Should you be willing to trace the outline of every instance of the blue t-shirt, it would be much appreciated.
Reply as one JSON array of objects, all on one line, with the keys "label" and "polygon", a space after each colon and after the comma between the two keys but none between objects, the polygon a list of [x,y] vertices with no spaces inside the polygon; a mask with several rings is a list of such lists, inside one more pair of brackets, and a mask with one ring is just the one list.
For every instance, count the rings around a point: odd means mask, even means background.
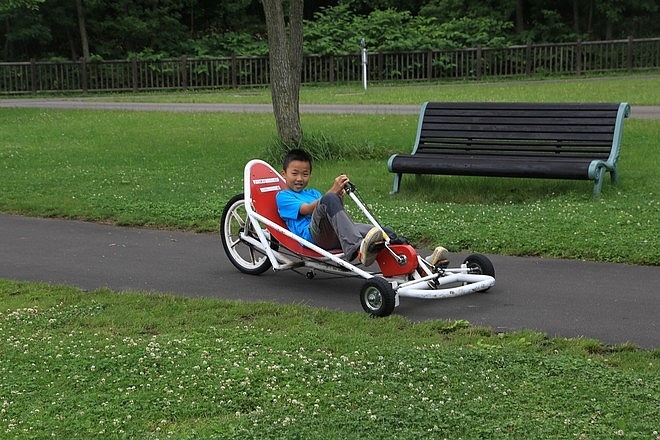
[{"label": "blue t-shirt", "polygon": [[311,215],[301,215],[300,210],[301,204],[310,203],[320,198],[322,195],[317,189],[304,189],[298,193],[289,189],[285,189],[276,194],[276,200],[280,217],[282,218],[290,231],[299,236],[313,243],[313,241],[309,227],[311,220]]}]

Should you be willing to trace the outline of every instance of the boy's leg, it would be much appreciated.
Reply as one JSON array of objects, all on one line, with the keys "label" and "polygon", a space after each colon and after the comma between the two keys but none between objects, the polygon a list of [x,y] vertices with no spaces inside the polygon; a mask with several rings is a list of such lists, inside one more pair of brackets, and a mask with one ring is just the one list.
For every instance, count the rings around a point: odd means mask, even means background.
[{"label": "boy's leg", "polygon": [[344,209],[343,203],[338,195],[330,192],[322,197],[312,215],[312,220],[310,228],[315,243],[319,246],[325,249],[331,249],[340,247],[345,254],[345,258],[349,261],[356,257],[363,237],[369,230],[372,226],[355,224],[350,218]]}]

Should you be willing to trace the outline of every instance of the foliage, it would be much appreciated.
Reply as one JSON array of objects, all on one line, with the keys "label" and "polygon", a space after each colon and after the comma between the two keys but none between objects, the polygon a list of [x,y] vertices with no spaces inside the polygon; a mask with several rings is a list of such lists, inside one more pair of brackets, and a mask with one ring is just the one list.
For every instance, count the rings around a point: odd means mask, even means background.
[{"label": "foliage", "polygon": [[264,38],[258,35],[253,35],[243,32],[228,31],[222,34],[216,33],[210,33],[202,36],[189,43],[188,53],[192,56],[200,58],[208,57],[227,56],[238,54],[242,56],[268,56],[267,43]]},{"label": "foliage", "polygon": [[0,280],[0,432],[10,438],[301,438],[310,439],[343,438],[380,439],[459,438],[658,438],[656,411],[660,394],[657,351],[643,351],[629,345],[609,347],[592,340],[551,338],[529,331],[500,334],[459,321],[410,322],[397,316],[374,320],[361,313],[344,313],[295,305],[285,306],[102,290],[86,292],[74,288]]},{"label": "foliage", "polygon": [[357,52],[360,48],[360,41],[364,39],[369,51],[401,51],[472,47],[482,44],[491,47],[498,47],[509,43],[504,35],[510,26],[505,22],[498,21],[488,17],[459,18],[443,23],[432,17],[412,16],[409,11],[376,10],[365,16],[354,15],[347,7],[341,6],[325,8],[315,14],[314,20],[306,22],[305,35],[306,52],[323,55],[337,53]]},{"label": "foliage", "polygon": [[[358,157],[363,160],[374,159],[385,159],[385,152],[380,148],[370,142],[358,143],[333,139],[322,132],[312,133],[305,133],[299,145],[295,145],[296,148],[303,148],[309,153],[315,162],[320,161],[338,161],[347,160],[353,157]],[[292,147],[283,142],[278,138],[270,143],[264,153],[264,160],[274,164],[280,164],[283,158],[288,150]]]},{"label": "foliage", "polygon": [[38,9],[40,4],[46,0],[0,0],[0,11],[15,9],[23,8],[32,9]]},{"label": "foliage", "polygon": [[[357,52],[361,38],[367,38],[370,50],[399,50],[475,46],[479,44],[492,47],[512,42],[527,43],[559,42],[578,39],[610,39],[632,37],[656,37],[660,31],[660,7],[655,0],[580,2],[556,2],[549,0],[529,2],[482,0],[344,0],[339,2],[319,1],[306,3],[306,17],[305,44],[309,53]],[[204,0],[164,0],[155,3],[149,0],[85,0],[83,15],[91,53],[104,59],[125,59],[129,53],[141,53],[149,49],[168,57],[178,57],[184,54],[194,57],[265,54],[267,36],[261,2],[242,0],[215,2]],[[51,57],[79,58],[81,53],[80,20],[74,2],[62,0],[3,0],[0,4],[0,31],[1,60],[47,59]],[[525,6],[522,10],[515,7],[520,3]]]}]

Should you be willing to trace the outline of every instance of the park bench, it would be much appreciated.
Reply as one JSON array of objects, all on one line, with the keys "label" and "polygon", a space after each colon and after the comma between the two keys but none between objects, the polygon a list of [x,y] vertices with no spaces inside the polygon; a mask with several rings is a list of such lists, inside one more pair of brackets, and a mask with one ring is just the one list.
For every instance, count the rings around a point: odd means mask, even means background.
[{"label": "park bench", "polygon": [[416,140],[411,154],[393,154],[388,161],[388,171],[395,173],[393,193],[399,192],[403,173],[418,174],[537,178],[594,180],[594,197],[599,198],[606,172],[610,172],[612,185],[617,183],[617,165],[623,129],[623,120],[630,115],[630,106],[626,103],[457,103],[425,102],[421,108]]}]

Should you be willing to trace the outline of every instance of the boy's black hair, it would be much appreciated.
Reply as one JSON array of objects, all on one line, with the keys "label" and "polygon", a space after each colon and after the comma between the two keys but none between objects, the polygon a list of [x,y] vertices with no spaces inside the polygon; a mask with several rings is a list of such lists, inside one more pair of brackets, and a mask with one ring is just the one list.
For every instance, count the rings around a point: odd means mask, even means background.
[{"label": "boy's black hair", "polygon": [[312,168],[312,159],[310,155],[305,151],[301,149],[292,149],[288,151],[283,160],[283,170],[286,170],[291,161],[298,160],[296,161],[308,162],[310,165],[310,172]]}]

